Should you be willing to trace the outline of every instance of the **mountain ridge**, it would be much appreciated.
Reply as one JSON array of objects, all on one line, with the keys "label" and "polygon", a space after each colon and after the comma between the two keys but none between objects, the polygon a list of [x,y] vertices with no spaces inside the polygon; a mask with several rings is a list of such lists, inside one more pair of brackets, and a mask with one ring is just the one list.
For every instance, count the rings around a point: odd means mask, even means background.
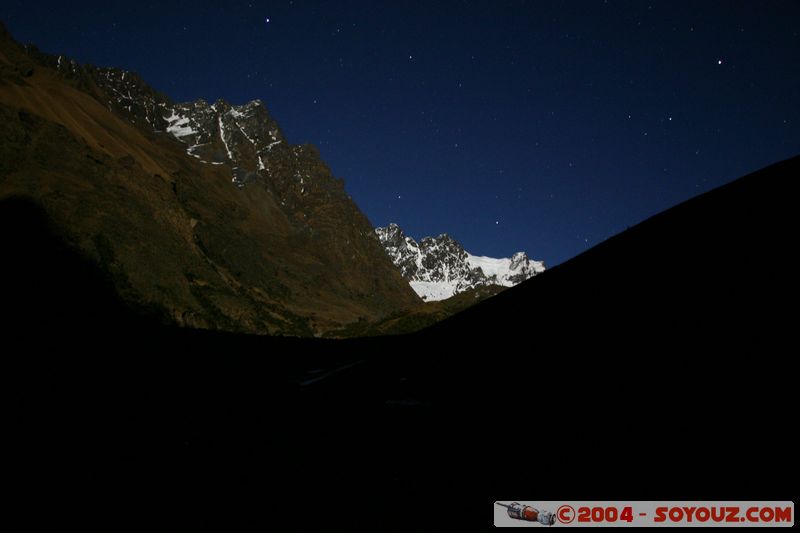
[{"label": "mountain ridge", "polygon": [[386,252],[418,295],[425,301],[440,301],[479,287],[486,287],[494,285],[501,287],[511,287],[545,271],[544,261],[531,261],[525,252],[517,252],[510,258],[495,258],[473,255],[467,252],[461,244],[445,233],[435,237],[425,237],[418,242],[405,234],[397,224],[391,223],[386,227],[378,227],[375,231]]},{"label": "mountain ridge", "polygon": [[[0,197],[27,197],[41,205],[68,242],[106,268],[127,303],[162,310],[165,320],[186,326],[242,332],[311,336],[338,329],[360,319],[382,317],[420,302],[385,255],[370,223],[311,145],[280,144],[257,154],[282,133],[261,102],[235,106],[220,101],[212,105],[173,103],[134,74],[122,70],[81,65],[63,56],[48,55],[31,46],[21,46],[4,31],[0,33]],[[193,121],[208,134],[208,145],[194,150],[168,129],[192,125]],[[192,113],[185,125],[167,119],[183,112]]]}]

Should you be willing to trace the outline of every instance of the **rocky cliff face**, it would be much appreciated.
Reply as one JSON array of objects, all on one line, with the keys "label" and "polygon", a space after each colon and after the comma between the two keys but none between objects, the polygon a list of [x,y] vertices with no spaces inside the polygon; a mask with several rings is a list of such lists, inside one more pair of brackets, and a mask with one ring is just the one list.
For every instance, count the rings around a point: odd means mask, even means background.
[{"label": "rocky cliff face", "polygon": [[508,287],[513,286],[544,271],[545,267],[543,262],[530,260],[524,252],[518,252],[511,257],[497,259],[469,254],[459,243],[446,234],[435,237],[427,237],[418,242],[404,234],[401,228],[395,224],[391,224],[387,227],[375,230],[387,254],[418,295],[426,301],[442,300],[474,288],[493,285]]},{"label": "rocky cliff face", "polygon": [[359,320],[374,320],[420,301],[386,256],[369,222],[345,191],[343,181],[335,177],[312,145],[291,145],[260,100],[234,106],[224,101],[175,104],[132,73],[120,69],[92,67],[17,44],[0,27],[0,197],[19,196],[30,198],[42,205],[69,242],[103,266],[126,301],[169,322],[198,327],[269,334],[317,335]]}]

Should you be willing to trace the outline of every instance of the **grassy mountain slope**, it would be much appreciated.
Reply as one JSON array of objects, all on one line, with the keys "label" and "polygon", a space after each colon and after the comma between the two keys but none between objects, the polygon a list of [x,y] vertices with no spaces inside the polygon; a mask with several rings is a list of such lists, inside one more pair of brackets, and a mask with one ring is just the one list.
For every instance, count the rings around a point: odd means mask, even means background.
[{"label": "grassy mountain slope", "polygon": [[281,162],[286,174],[297,164],[314,169],[318,184],[315,196],[286,209],[266,180],[241,189],[231,185],[230,167],[203,164],[186,155],[184,146],[167,133],[157,133],[140,121],[137,125],[105,103],[109,96],[94,80],[97,69],[78,67],[65,73],[51,66],[57,59],[18,45],[0,28],[0,197],[30,197],[43,207],[65,239],[106,269],[126,302],[158,313],[164,321],[195,327],[255,333],[316,335],[362,319],[382,317],[419,301],[384,254],[368,222],[311,148],[300,150],[304,157]]}]

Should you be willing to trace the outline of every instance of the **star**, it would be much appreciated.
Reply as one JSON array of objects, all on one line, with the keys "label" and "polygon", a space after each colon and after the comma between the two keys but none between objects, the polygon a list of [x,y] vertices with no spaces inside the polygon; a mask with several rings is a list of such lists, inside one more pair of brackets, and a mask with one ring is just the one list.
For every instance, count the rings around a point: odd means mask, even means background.
[{"label": "star", "polygon": [[718,59],[717,62],[718,65],[722,65],[723,64],[723,60],[722,59]]},{"label": "star", "polygon": [[271,21],[272,20],[268,17],[267,18],[266,16],[265,21],[268,25]]}]

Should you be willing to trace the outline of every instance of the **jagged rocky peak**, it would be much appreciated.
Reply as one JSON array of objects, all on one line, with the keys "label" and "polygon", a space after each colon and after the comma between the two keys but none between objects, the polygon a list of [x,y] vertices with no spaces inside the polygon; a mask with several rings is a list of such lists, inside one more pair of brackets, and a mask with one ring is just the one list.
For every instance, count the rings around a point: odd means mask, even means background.
[{"label": "jagged rocky peak", "polygon": [[391,223],[385,228],[380,227],[375,229],[377,235],[387,254],[395,265],[399,268],[403,277],[410,280],[415,278],[418,271],[421,267],[421,263],[416,260],[421,257],[419,246],[414,239],[406,236],[400,227],[397,224]]},{"label": "jagged rocky peak", "polygon": [[204,164],[225,165],[230,169],[232,183],[240,188],[256,182],[266,187],[278,200],[281,206],[294,215],[301,205],[308,209],[309,196],[317,196],[321,201],[335,190],[337,195],[344,192],[343,182],[333,177],[328,167],[322,161],[319,153],[312,145],[292,145],[288,143],[280,127],[261,100],[256,99],[241,105],[233,105],[221,99],[212,104],[200,99],[193,102],[161,105],[161,113],[165,126],[164,131],[185,145],[186,153]]},{"label": "jagged rocky peak", "polygon": [[189,103],[177,104],[171,107],[164,106],[163,117],[166,122],[166,131],[187,145],[187,153],[206,164],[231,164],[234,184],[241,187],[253,179],[260,173],[268,170],[269,161],[274,152],[287,148],[286,140],[280,128],[260,100],[254,100],[243,105],[232,105],[222,99],[210,105],[204,99]]},{"label": "jagged rocky peak", "polygon": [[[82,65],[63,55],[52,55],[41,52],[34,45],[26,45],[23,54],[32,60],[32,65],[43,65],[57,70],[62,77],[76,87],[93,95],[109,109],[147,132],[167,133],[185,145],[187,154],[205,164],[214,165],[227,165],[230,169],[232,183],[240,188],[260,178],[268,178],[282,194],[296,188],[299,194],[305,194],[314,169],[320,167],[320,155],[310,146],[289,146],[280,127],[270,114],[262,101],[257,99],[238,106],[221,99],[212,104],[201,99],[192,102],[176,103],[152,88],[135,73],[121,69]],[[292,176],[288,176],[290,166]]]},{"label": "jagged rocky peak", "polygon": [[386,227],[379,227],[375,229],[376,234],[382,242],[394,245],[400,245],[405,242],[405,235],[401,228],[396,223],[391,223]]},{"label": "jagged rocky peak", "polygon": [[29,76],[40,67],[50,68],[56,71],[62,79],[74,87],[93,96],[110,110],[127,119],[138,126],[152,130],[163,130],[165,126],[161,112],[162,108],[173,105],[169,98],[155,90],[150,86],[136,73],[117,68],[99,67],[88,64],[81,64],[66,55],[57,55],[44,52],[33,44],[17,45],[6,33],[5,40],[10,40],[13,44],[9,51],[14,52],[19,49],[24,57],[14,57],[14,62],[20,65],[25,65],[25,75]]},{"label": "jagged rocky peak", "polygon": [[510,287],[545,271],[544,262],[530,260],[525,252],[517,252],[510,258],[494,258],[472,255],[465,250],[462,245],[447,234],[442,234],[437,237],[427,237],[418,242],[407,236],[397,224],[393,223],[384,228],[376,228],[376,233],[387,254],[420,297],[427,301],[433,301],[445,299],[467,290],[483,286],[496,285]]},{"label": "jagged rocky peak", "polygon": [[[127,303],[144,307],[181,325],[263,334],[314,335],[337,331],[354,322],[378,319],[418,304],[419,299],[386,256],[367,219],[311,145],[290,145],[263,103],[255,100],[237,106],[224,101],[176,103],[153,90],[136,75],[121,69],[92,67],[17,44],[0,30],[0,95],[5,105],[2,123],[11,172],[0,184],[6,195],[24,192],[41,205],[87,257],[96,258]],[[54,203],[43,198],[55,187],[66,200]],[[112,136],[113,146],[103,145]]]},{"label": "jagged rocky peak", "polygon": [[175,103],[146,84],[137,74],[120,69],[82,66],[64,56],[43,56],[42,61],[85,88],[91,80],[98,99],[109,108],[147,131],[168,133],[186,145],[186,153],[205,164],[216,165],[227,165],[231,168],[232,182],[240,188],[269,170],[271,155],[290,149],[278,124],[271,116],[262,101],[257,99],[241,105],[233,105],[221,99],[212,104],[202,99],[191,102]]},{"label": "jagged rocky peak", "polygon": [[[103,67],[87,66],[81,67],[86,76],[90,77],[97,87],[104,93],[103,98],[108,108],[117,112],[137,125],[159,131],[163,131],[167,127],[162,110],[172,104],[169,98],[150,87],[138,74],[120,69]],[[58,56],[57,65],[59,72],[69,75],[75,67],[75,62],[63,56]]]}]

